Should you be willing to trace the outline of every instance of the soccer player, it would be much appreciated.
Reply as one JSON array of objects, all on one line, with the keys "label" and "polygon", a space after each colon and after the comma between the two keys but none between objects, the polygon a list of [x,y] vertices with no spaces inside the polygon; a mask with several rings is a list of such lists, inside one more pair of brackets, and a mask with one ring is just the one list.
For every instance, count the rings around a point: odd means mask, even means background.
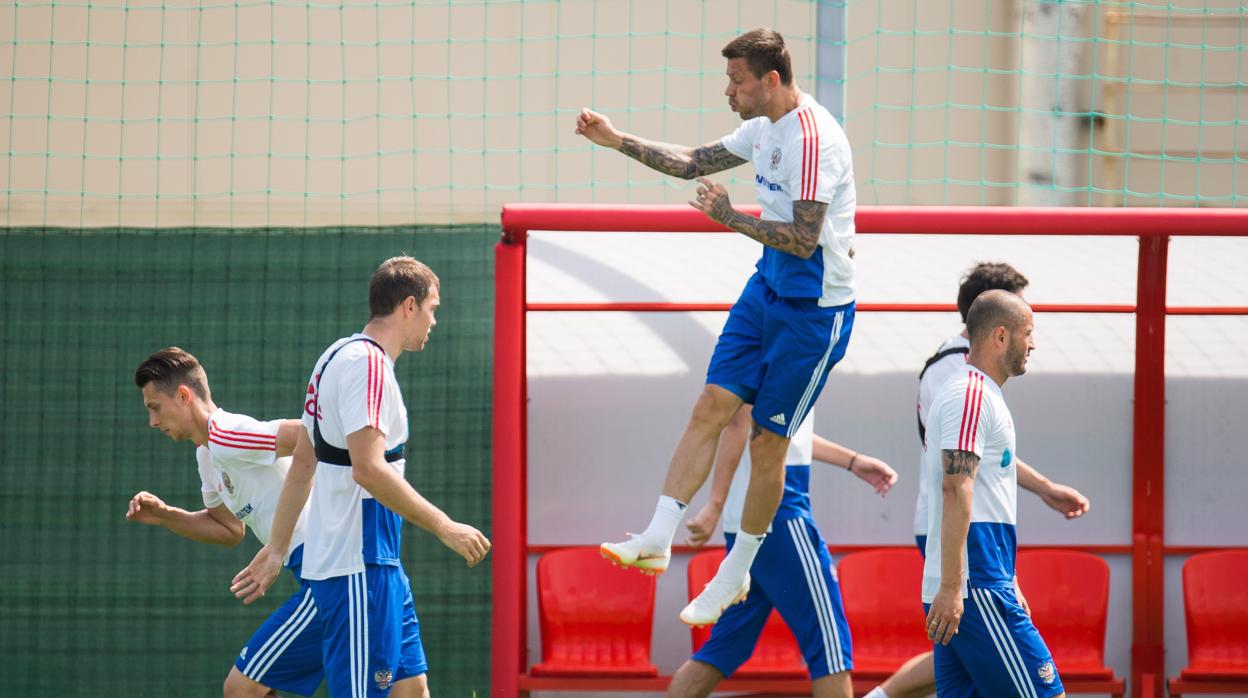
[{"label": "soccer player", "polygon": [[281,495],[270,541],[235,579],[230,589],[247,604],[260,597],[272,582],[288,546],[296,515],[311,494],[302,568],[323,619],[325,674],[331,697],[391,696],[428,696],[427,668],[409,582],[400,562],[400,531],[403,519],[431,533],[474,567],[488,553],[489,541],[474,527],[456,522],[416,492],[404,478],[408,417],[394,371],[394,362],[405,352],[421,352],[428,340],[440,301],[439,280],[428,266],[410,257],[394,257],[380,264],[369,284],[370,319],[361,332],[335,341],[317,360],[308,385],[304,414],[291,468]]},{"label": "soccer player", "polygon": [[981,294],[970,306],[966,322],[970,343],[966,369],[948,380],[935,394],[928,416],[924,460],[929,481],[927,492],[929,519],[922,593],[927,615],[927,634],[936,643],[933,656],[937,694],[943,697],[1006,697],[1051,698],[1065,693],[1050,654],[1022,602],[1015,578],[1017,485],[1015,426],[1000,389],[1010,377],[1024,374],[1029,353],[1034,349],[1032,310],[1021,297],[1007,291],[993,290]]},{"label": "soccer player", "polygon": [[[135,384],[141,390],[151,426],[174,440],[195,443],[204,509],[192,512],[168,505],[154,494],[142,490],[131,499],[126,516],[129,521],[164,527],[176,534],[199,542],[229,546],[240,544],[248,527],[262,544],[268,542],[278,498],[300,426],[297,420],[260,421],[218,408],[212,399],[205,370],[193,355],[175,346],[153,353],[136,369]],[[283,560],[299,584],[299,590],[270,616],[245,645],[223,685],[226,698],[275,696],[274,688],[310,696],[322,682],[321,621],[301,569],[304,514],[300,512],[292,535],[293,549]]]},{"label": "soccer player", "polygon": [[[1029,283],[1028,279],[1009,264],[998,262],[981,262],[972,267],[963,277],[957,296],[957,306],[964,324],[962,332],[945,340],[934,355],[928,359],[920,375],[917,405],[917,414],[920,443],[924,443],[927,414],[935,393],[949,378],[965,370],[970,344],[965,324],[971,303],[984,291],[998,289],[1021,295]],[[1079,518],[1091,508],[1088,499],[1074,488],[1053,482],[1021,460],[1016,459],[1019,486],[1037,495],[1049,506],[1069,519]],[[909,660],[880,686],[867,694],[867,698],[919,698],[930,695],[936,688],[931,653],[927,652]],[[921,553],[925,552],[928,521],[927,488],[932,479],[921,455],[919,485],[914,522],[915,539]]]},{"label": "soccer player", "polygon": [[[712,624],[726,607],[744,598],[749,588],[748,570],[782,498],[787,446],[820,392],[830,370],[845,354],[854,321],[854,266],[851,256],[854,228],[855,192],[849,141],[830,113],[796,85],[784,39],[774,31],[759,28],[732,40],[721,52],[727,62],[727,102],[745,123],[721,140],[696,148],[653,142],[616,130],[607,117],[585,108],[578,117],[576,131],[598,145],[614,148],[660,172],[701,182],[692,206],[719,223],[762,243],[764,248],[755,273],[732,308],[711,359],[705,384],[670,463],[655,514],[643,533],[622,543],[603,543],[601,552],[614,562],[656,574],[668,568],[671,543],[689,502],[708,477],[719,436],[742,403],[753,404],[755,417],[750,445],[753,468],[740,529],[734,546],[710,584],[679,614],[683,622],[695,626]],[[734,211],[725,189],[705,176],[748,162],[754,165],[757,198],[764,211],[761,219]]]},{"label": "soccer player", "polygon": [[[852,642],[831,557],[811,515],[809,492],[811,458],[845,468],[868,484],[883,497],[897,480],[897,473],[883,461],[854,451],[813,434],[813,417],[809,414],[790,442],[786,456],[785,485],[781,504],[750,571],[754,586],[745,602],[728,608],[713,627],[710,639],[676,672],[667,695],[682,698],[708,696],[722,679],[731,675],[751,656],[772,609],[776,608],[797,639],[812,679],[813,695],[819,698],[848,698],[853,695],[849,672],[852,667]],[[698,548],[709,539],[722,513],[725,539],[730,550],[737,534],[749,476],[749,465],[738,469],[749,431],[750,407],[744,404],[722,434],[717,452],[710,500],[688,524],[690,544]]]}]

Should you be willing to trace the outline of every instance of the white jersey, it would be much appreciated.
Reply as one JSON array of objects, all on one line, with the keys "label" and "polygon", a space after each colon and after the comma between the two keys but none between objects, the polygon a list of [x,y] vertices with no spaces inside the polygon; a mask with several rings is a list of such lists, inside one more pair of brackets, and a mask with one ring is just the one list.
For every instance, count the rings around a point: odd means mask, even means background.
[{"label": "white jersey", "polygon": [[315,445],[317,422],[323,443],[339,454],[328,461],[318,447],[318,459],[306,528],[303,573],[305,579],[320,580],[363,572],[365,564],[399,565],[401,517],[383,506],[355,482],[347,453],[347,436],[369,426],[384,434],[388,463],[402,477],[406,466],[401,452],[408,435],[407,413],[395,375],[393,361],[362,333],[335,341],[318,359],[311,377],[302,422]]},{"label": "white jersey", "polygon": [[931,602],[939,588],[941,579],[941,532],[943,503],[941,458],[943,450],[971,451],[980,457],[973,492],[970,524],[966,542],[966,554],[962,561],[963,597],[969,588],[1013,588],[1016,549],[1017,483],[1015,431],[1011,415],[998,385],[978,368],[968,365],[965,370],[948,380],[937,393],[931,406],[926,435],[924,468],[928,478],[927,492],[929,516],[922,596],[924,602]]},{"label": "white jersey", "polygon": [[854,263],[849,254],[854,239],[856,196],[850,146],[845,133],[832,115],[810,95],[802,93],[798,106],[775,122],[764,116],[748,120],[721,141],[728,151],[753,163],[755,170],[756,192],[764,220],[792,222],[794,200],[816,201],[828,204],[819,240],[819,247],[809,260],[765,246],[758,270],[770,288],[782,297],[819,299],[819,305],[826,307],[844,305],[855,299]]},{"label": "white jersey", "polygon": [[[813,444],[813,409],[791,438],[785,458],[786,467],[784,492],[774,520],[782,520],[810,514],[809,493],[809,468],[812,462]],[[723,533],[735,533],[739,532],[752,466],[747,446],[732,480],[723,511]],[[773,527],[769,524],[766,532],[771,532]]]},{"label": "white jersey", "polygon": [[[917,414],[921,443],[924,438],[928,412],[937,391],[953,376],[966,368],[966,359],[970,347],[969,339],[959,334],[946,339],[932,358],[941,357],[927,365],[920,377],[917,401]],[[918,493],[913,528],[915,536],[927,535],[928,523],[927,488],[930,476],[925,469],[925,461],[921,450],[919,461]]]},{"label": "white jersey", "polygon": [[[205,507],[212,508],[224,505],[264,544],[268,543],[279,496],[291,461],[291,457],[278,457],[276,451],[276,437],[281,420],[259,421],[247,416],[218,409],[209,416],[209,444],[196,448],[196,456],[201,483],[201,494]],[[296,524],[291,544],[292,552],[302,544],[307,511],[305,507]]]}]

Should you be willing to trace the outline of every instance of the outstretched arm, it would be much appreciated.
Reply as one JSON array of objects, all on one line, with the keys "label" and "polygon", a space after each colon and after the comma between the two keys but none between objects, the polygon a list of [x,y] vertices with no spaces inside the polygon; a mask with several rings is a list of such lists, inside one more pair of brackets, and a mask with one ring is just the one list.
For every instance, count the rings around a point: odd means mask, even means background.
[{"label": "outstretched arm", "polygon": [[222,505],[193,512],[169,505],[152,493],[141,491],[131,498],[126,516],[127,520],[148,525],[161,526],[178,535],[199,542],[230,547],[238,545],[245,536],[245,526],[226,506]]},{"label": "outstretched arm", "polygon": [[1016,461],[1019,486],[1039,496],[1049,507],[1062,514],[1068,519],[1078,518],[1090,510],[1090,501],[1077,490],[1069,486],[1053,482],[1020,459]]},{"label": "outstretched arm", "polygon": [[696,148],[646,140],[639,137],[616,130],[607,117],[584,108],[578,116],[576,131],[598,145],[615,149],[659,172],[687,180],[721,171],[743,164],[745,160],[733,154],[719,141]]},{"label": "outstretched arm", "polygon": [[879,495],[884,496],[898,480],[898,474],[885,462],[877,458],[857,452],[815,434],[813,438],[813,459],[844,468],[871,486]]}]

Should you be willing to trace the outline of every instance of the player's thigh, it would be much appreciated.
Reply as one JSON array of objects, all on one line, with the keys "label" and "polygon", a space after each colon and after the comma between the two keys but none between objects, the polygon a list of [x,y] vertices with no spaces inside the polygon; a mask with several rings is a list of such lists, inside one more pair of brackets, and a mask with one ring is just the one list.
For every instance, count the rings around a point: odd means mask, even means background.
[{"label": "player's thigh", "polygon": [[972,676],[980,693],[989,696],[1019,696],[1023,698],[1052,698],[1064,692],[1050,653],[1031,620],[1017,602],[1012,589],[973,589],[966,601],[958,632],[951,644]]},{"label": "player's thigh", "polygon": [[[963,662],[959,653],[952,644],[948,645],[935,644],[932,656],[936,694],[942,698],[1005,698],[1000,696],[981,694],[967,667]],[[960,626],[958,636],[963,634]]]},{"label": "player's thigh", "polygon": [[721,386],[739,396],[743,401],[752,403],[757,392],[761,378],[763,326],[765,315],[765,302],[766,286],[756,273],[747,283],[740,296],[729,312],[728,317],[716,343],[707,371],[707,383]]},{"label": "player's thigh", "polygon": [[[305,582],[286,602],[272,613],[250,638],[236,660],[235,667],[240,677],[254,684],[304,695],[311,695],[324,678],[322,648],[323,644],[322,619],[310,589]],[[239,695],[254,695],[245,691],[247,684],[236,680],[231,684],[227,679],[227,689],[233,686]],[[253,694],[266,695],[267,691]]]},{"label": "player's thigh", "polygon": [[399,681],[394,684],[390,694],[391,698],[429,698],[429,691],[427,681],[427,675],[421,674],[422,675],[408,677]]},{"label": "player's thigh", "polygon": [[428,671],[428,664],[420,634],[420,626],[414,605],[414,600],[411,590],[410,580],[402,568],[394,568],[401,577],[400,595],[402,599],[402,604],[398,615],[401,619],[399,630],[399,654],[395,676],[396,686],[400,683],[406,683],[409,679],[418,678],[422,680],[416,683],[423,684]]},{"label": "player's thigh", "polygon": [[812,521],[803,517],[774,521],[772,532],[768,535],[755,560],[752,573],[768,591],[769,597],[797,640],[813,679],[845,672],[852,668],[852,641],[832,560],[825,543]]},{"label": "player's thigh", "polygon": [[[323,653],[326,680],[331,697],[387,696],[396,682],[410,677],[403,675],[405,611],[404,605],[410,591],[401,569],[395,566],[365,565],[367,571],[311,583],[318,608],[323,614]],[[412,665],[412,669],[424,673],[423,668]]]},{"label": "player's thigh", "polygon": [[847,349],[854,319],[854,304],[823,309],[812,299],[797,301],[775,299],[769,304],[764,324],[764,333],[762,353],[762,376],[754,406],[754,419],[758,425],[783,436],[792,437],[819,395],[833,366],[843,357]]}]

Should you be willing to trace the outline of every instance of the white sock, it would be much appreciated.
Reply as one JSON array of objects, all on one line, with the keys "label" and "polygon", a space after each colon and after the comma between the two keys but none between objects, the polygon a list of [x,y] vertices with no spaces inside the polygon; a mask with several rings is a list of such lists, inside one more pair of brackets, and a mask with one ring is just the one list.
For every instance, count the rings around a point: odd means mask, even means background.
[{"label": "white sock", "polygon": [[660,495],[653,518],[641,536],[649,542],[665,548],[670,547],[687,508],[687,504],[666,495]]},{"label": "white sock", "polygon": [[878,686],[864,696],[864,698],[890,698],[883,689],[882,687]]},{"label": "white sock", "polygon": [[757,535],[739,531],[732,548],[721,564],[717,574],[722,580],[739,584],[743,582],[766,535],[765,533]]}]

